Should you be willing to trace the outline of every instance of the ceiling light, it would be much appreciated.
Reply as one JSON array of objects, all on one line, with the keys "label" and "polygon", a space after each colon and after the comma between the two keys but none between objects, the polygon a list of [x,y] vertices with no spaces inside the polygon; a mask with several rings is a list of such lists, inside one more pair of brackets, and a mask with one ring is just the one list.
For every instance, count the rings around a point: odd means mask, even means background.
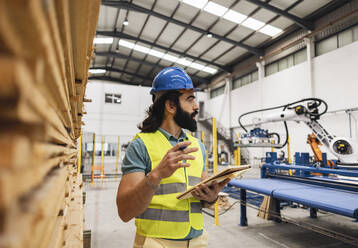
[{"label": "ceiling light", "polygon": [[89,69],[89,72],[92,74],[97,74],[104,73],[107,71],[104,69]]},{"label": "ceiling light", "polygon": [[206,36],[209,38],[212,38],[213,37],[212,33],[208,32]]},{"label": "ceiling light", "polygon": [[179,59],[178,57],[167,54],[165,54],[162,58],[162,59],[170,61],[174,63]]},{"label": "ceiling light", "polygon": [[179,64],[183,65],[184,66],[189,66],[192,62],[184,58],[181,58],[177,60],[176,63]]},{"label": "ceiling light", "polygon": [[131,42],[126,41],[121,39],[122,40],[119,40],[118,44],[122,46],[126,47],[130,49],[133,49],[135,46],[135,44]]},{"label": "ceiling light", "polygon": [[257,30],[264,26],[265,24],[266,23],[262,22],[250,17],[250,18],[247,19],[243,22],[242,23],[243,26],[250,28],[254,30]]},{"label": "ceiling light", "polygon": [[149,53],[149,52],[151,49],[144,46],[143,46],[136,44],[133,49],[140,52],[145,53]]},{"label": "ceiling light", "polygon": [[214,74],[218,71],[215,69],[207,66],[205,67],[201,70],[207,72],[211,74]]},{"label": "ceiling light", "polygon": [[[193,63],[185,58],[180,58],[176,56],[164,53],[154,49],[150,49],[144,46],[139,45],[125,40],[120,39],[118,43],[119,45],[147,54],[157,57],[157,58],[166,60],[175,63],[185,66],[193,68],[197,70],[202,70],[209,73],[214,74],[218,71],[217,70],[207,66],[205,67],[204,65],[197,63]],[[105,70],[101,69],[97,69],[95,70],[90,70],[91,73],[102,73],[106,72]]]},{"label": "ceiling light", "polygon": [[225,13],[226,14],[222,17],[224,18],[235,23],[239,24],[247,18],[247,16],[240,13],[236,11],[234,11],[230,9]]},{"label": "ceiling light", "polygon": [[149,54],[156,57],[161,58],[165,55],[164,53],[153,49],[152,49],[147,53]]},{"label": "ceiling light", "polygon": [[182,2],[197,8],[201,9],[206,5],[208,1],[206,0],[182,0]]},{"label": "ceiling light", "polygon": [[124,26],[127,26],[129,24],[128,19],[125,19],[123,23]]},{"label": "ceiling light", "polygon": [[210,1],[204,8],[204,10],[210,13],[218,16],[221,16],[229,9],[225,7]]},{"label": "ceiling light", "polygon": [[191,63],[189,67],[191,67],[198,70],[202,70],[205,66],[201,64],[193,62],[192,65]]},{"label": "ceiling light", "polygon": [[265,26],[258,31],[261,32],[270,36],[274,36],[282,32],[283,30],[270,25],[267,25]]},{"label": "ceiling light", "polygon": [[96,37],[95,39],[94,37],[94,44],[112,44],[113,42],[113,38],[100,38]]}]

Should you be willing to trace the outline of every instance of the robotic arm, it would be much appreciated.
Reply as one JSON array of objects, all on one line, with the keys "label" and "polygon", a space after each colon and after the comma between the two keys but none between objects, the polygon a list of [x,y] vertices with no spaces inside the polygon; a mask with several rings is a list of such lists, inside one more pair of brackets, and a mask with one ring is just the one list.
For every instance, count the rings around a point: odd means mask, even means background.
[{"label": "robotic arm", "polygon": [[[245,115],[258,112],[275,109],[276,108],[284,108],[279,112],[259,118],[254,118],[252,124],[259,125],[264,123],[293,121],[305,123],[313,132],[321,143],[334,155],[339,159],[338,164],[346,166],[358,166],[358,144],[349,138],[343,137],[336,137],[332,135],[320,125],[321,124],[317,121],[327,110],[328,106],[322,99],[310,98],[285,105],[268,109],[249,112],[240,116],[239,121],[242,128],[246,130],[242,125],[240,119]],[[322,103],[326,106],[322,113],[319,112],[319,107]],[[307,106],[297,104],[297,103],[306,102]]]}]

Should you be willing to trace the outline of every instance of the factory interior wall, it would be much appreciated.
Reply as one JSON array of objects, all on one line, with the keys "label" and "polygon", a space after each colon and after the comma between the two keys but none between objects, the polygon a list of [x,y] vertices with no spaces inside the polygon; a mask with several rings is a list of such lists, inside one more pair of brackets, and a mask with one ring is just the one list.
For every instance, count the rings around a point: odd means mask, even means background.
[{"label": "factory interior wall", "polygon": [[[121,136],[121,143],[125,143],[132,139],[134,135],[140,131],[136,126],[145,119],[145,112],[152,102],[151,95],[149,94],[150,88],[111,83],[107,81],[92,81],[87,85],[86,98],[92,99],[92,102],[85,104],[85,110],[87,113],[84,117],[85,126],[83,126],[83,132],[94,132],[99,135],[117,136]],[[121,104],[105,103],[105,93],[122,94],[122,100]]]},{"label": "factory interior wall", "polygon": [[[243,113],[253,110],[281,105],[310,96],[311,92],[309,84],[308,62],[304,62],[244,86],[225,93],[212,99],[208,98],[210,91],[197,93],[197,101],[204,101],[204,111],[215,118],[225,127],[238,127],[238,117]],[[104,81],[91,81],[87,89],[86,98],[90,98],[93,102],[85,104],[87,113],[84,117],[84,132],[93,132],[106,135],[121,135],[121,142],[128,142],[139,130],[136,126],[144,119],[146,111],[152,102],[149,94],[150,88],[111,83]],[[351,44],[314,58],[313,63],[314,96],[323,99],[328,103],[329,111],[358,107],[358,101],[356,95],[358,91],[358,85],[357,81],[358,75],[357,65],[358,41]],[[346,137],[350,136],[349,125],[349,116],[344,112],[326,114],[319,122],[333,135]],[[292,158],[294,152],[311,152],[310,147],[306,143],[306,139],[311,130],[302,123],[289,122],[288,125],[290,134]],[[122,94],[122,104],[109,104],[104,102],[105,93],[117,93]],[[283,123],[264,124],[263,128],[278,132],[285,138],[285,133]],[[358,113],[354,112],[351,123],[352,129],[352,137],[358,140],[357,123]],[[251,149],[252,156],[262,156],[271,149]],[[251,117],[242,120],[248,125],[251,121]],[[235,132],[242,132],[238,128],[234,128]],[[231,112],[229,99],[231,93]]]},{"label": "factory interior wall", "polygon": [[[228,124],[229,116],[228,108],[223,108],[224,103],[228,107],[228,97],[224,94],[208,100],[205,104],[206,112],[217,118],[221,116],[220,120],[223,125],[227,127],[234,127],[235,132],[239,132],[237,119],[242,114],[249,111],[276,106],[284,104],[311,96],[311,91],[309,83],[309,66],[307,61],[305,62],[276,73],[254,82],[231,91],[231,104],[232,108],[231,115],[231,125]],[[358,72],[357,68],[358,62],[358,41],[351,44],[314,58],[312,59],[313,67],[314,96],[322,99],[326,101],[328,105],[328,111],[335,111],[348,108],[358,107],[357,93],[358,91]],[[330,113],[323,116],[319,121],[326,130],[334,135],[348,137],[350,136],[349,123],[349,116],[344,112]],[[312,131],[302,123],[288,122],[291,145],[291,158],[295,152],[311,152],[309,145],[306,142],[307,135]],[[280,133],[285,139],[285,132],[283,123],[272,123],[261,126],[265,129],[271,129]],[[354,112],[353,117],[351,122],[353,139],[358,140],[357,123],[358,113]],[[256,149],[249,149],[256,156],[263,156],[265,151],[270,151],[270,149]],[[252,117],[243,118],[244,123],[250,124]],[[328,158],[334,158],[329,153]]]}]

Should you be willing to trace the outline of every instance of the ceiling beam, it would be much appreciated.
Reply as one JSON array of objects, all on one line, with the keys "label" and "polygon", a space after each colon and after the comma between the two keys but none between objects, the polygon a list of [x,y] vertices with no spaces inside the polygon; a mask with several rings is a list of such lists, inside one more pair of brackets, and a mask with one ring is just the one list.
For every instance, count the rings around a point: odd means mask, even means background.
[{"label": "ceiling beam", "polygon": [[232,69],[232,68],[215,63],[212,62],[205,59],[200,58],[187,54],[184,53],[174,49],[147,41],[124,33],[112,31],[97,31],[96,34],[99,35],[112,37],[119,38],[127,39],[139,42],[165,50],[179,55],[185,57],[202,62],[203,63],[214,66],[225,72],[227,72],[231,73]]},{"label": "ceiling beam", "polygon": [[272,12],[282,16],[294,22],[299,26],[304,29],[308,30],[312,30],[313,28],[313,23],[310,22],[302,19],[283,10],[279,8],[273,6],[265,2],[263,2],[259,0],[246,0],[260,7],[268,10]]},{"label": "ceiling beam", "polygon": [[[147,14],[175,24],[183,27],[203,34],[207,34],[208,32],[207,30],[197,27],[164,15],[157,12],[152,11],[137,5],[124,1],[102,0],[102,5],[113,7],[130,10],[139,12]],[[243,48],[256,55],[262,56],[263,55],[263,51],[254,47],[245,44],[214,33],[210,32],[212,35],[212,37],[226,42],[239,47]]]},{"label": "ceiling beam", "polygon": [[92,67],[89,69],[102,69],[107,71],[120,73],[122,74],[126,74],[131,76],[136,77],[149,83],[150,84],[153,82],[149,79],[140,75],[132,73],[131,72],[122,70],[117,68],[106,66],[95,66],[97,67]]},{"label": "ceiling beam", "polygon": [[[132,60],[138,63],[145,64],[152,67],[156,67],[160,69],[162,69],[166,67],[159,64],[152,63],[144,60],[133,57],[114,52],[95,52],[96,56],[113,57],[115,58],[128,59]],[[210,82],[210,80],[203,78],[194,76],[190,76],[194,82],[194,83],[196,82],[200,83],[209,84]]]},{"label": "ceiling beam", "polygon": [[[87,79],[92,80],[101,80],[115,82],[124,84],[129,85],[136,85],[135,83],[131,82],[130,82],[116,78],[109,76],[91,76]],[[151,85],[146,85],[149,86]]]},{"label": "ceiling beam", "polygon": [[310,21],[314,21],[320,18],[337,9],[350,2],[352,2],[352,0],[333,0],[321,7],[315,11],[305,18],[306,19]]}]

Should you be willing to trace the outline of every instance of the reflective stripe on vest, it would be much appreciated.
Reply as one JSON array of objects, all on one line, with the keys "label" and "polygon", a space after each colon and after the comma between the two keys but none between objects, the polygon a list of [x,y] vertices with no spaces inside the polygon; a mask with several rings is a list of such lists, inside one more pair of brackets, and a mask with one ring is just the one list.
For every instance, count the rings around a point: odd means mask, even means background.
[{"label": "reflective stripe on vest", "polygon": [[191,209],[191,213],[201,213],[202,209],[202,207],[201,202],[192,202],[190,203]]},{"label": "reflective stripe on vest", "polygon": [[[197,139],[187,134],[188,139],[193,143],[188,147],[199,147],[198,151],[191,154],[197,158],[194,160],[186,160],[191,166],[177,169],[170,177],[163,178],[148,207],[141,215],[137,216],[135,221],[138,234],[145,236],[152,237],[172,239],[181,239],[186,237],[192,228],[199,230],[203,230],[203,217],[201,211],[201,205],[200,201],[193,198],[181,200],[175,199],[179,194],[185,191],[188,187],[193,186],[200,182],[204,164],[201,148]],[[136,136],[141,138],[146,147],[152,165],[151,170],[155,169],[159,164],[167,152],[172,146],[166,137],[159,131],[152,133],[140,133]]]},{"label": "reflective stripe on vest", "polygon": [[137,217],[139,219],[159,220],[163,221],[182,222],[188,222],[189,220],[189,215],[188,211],[167,210],[163,209],[159,209],[147,208],[146,211]]},{"label": "reflective stripe on vest", "polygon": [[[144,213],[143,213],[136,218],[141,219],[160,220],[164,221],[183,222],[188,222],[189,220],[189,212],[187,211],[159,209],[147,208]],[[191,209],[191,213],[201,213],[202,207],[200,202],[191,202],[190,205]]]},{"label": "reflective stripe on vest", "polygon": [[167,184],[160,184],[158,188],[155,193],[155,195],[160,195],[176,193],[184,192],[186,189],[186,184],[184,183],[169,183]]},{"label": "reflective stripe on vest", "polygon": [[201,178],[200,177],[188,176],[189,182],[189,186],[194,186],[199,183],[201,182]]}]

